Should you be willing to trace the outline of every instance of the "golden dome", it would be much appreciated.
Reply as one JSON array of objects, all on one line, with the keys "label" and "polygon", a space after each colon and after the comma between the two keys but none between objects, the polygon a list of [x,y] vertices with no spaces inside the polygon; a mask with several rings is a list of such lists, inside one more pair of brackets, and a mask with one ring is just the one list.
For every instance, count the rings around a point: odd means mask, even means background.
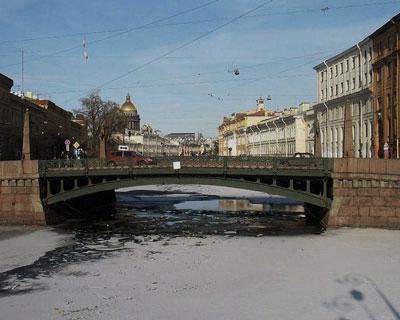
[{"label": "golden dome", "polygon": [[125,113],[137,113],[137,109],[135,105],[131,102],[130,95],[128,94],[127,93],[126,100],[121,106],[121,111]]}]

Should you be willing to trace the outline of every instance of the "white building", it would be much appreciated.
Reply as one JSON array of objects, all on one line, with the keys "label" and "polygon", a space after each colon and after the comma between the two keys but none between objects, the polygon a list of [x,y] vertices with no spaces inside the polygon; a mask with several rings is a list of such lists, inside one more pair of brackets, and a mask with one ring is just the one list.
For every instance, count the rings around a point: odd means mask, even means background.
[{"label": "white building", "polygon": [[309,103],[303,103],[296,107],[292,107],[273,117],[264,120],[255,125],[248,127],[246,131],[248,139],[249,155],[286,156],[284,157],[292,156],[297,152],[303,153],[308,152],[313,152],[313,138],[310,134],[312,130],[311,127],[314,124],[309,120],[313,118],[313,112]]},{"label": "white building", "polygon": [[166,138],[161,136],[158,130],[154,131],[149,125],[145,124],[140,131],[132,131],[130,135],[126,134],[118,134],[112,135],[116,143],[121,144],[128,146],[128,149],[134,151],[139,152],[145,155],[154,157],[159,156],[175,156],[179,155],[180,148],[179,143],[170,140]]},{"label": "white building", "polygon": [[350,103],[352,115],[353,149],[356,157],[370,158],[372,154],[371,146],[373,134],[372,130],[373,126],[373,113],[371,93],[372,79],[372,41],[367,38],[358,44],[327,60],[314,67],[317,73],[317,91],[318,101],[314,108],[319,125],[320,131],[321,155],[324,157],[343,157],[344,120],[345,108],[346,103]]},{"label": "white building", "polygon": [[219,155],[224,156],[236,156],[249,154],[248,139],[247,131],[248,127],[253,126],[267,118],[275,116],[275,112],[266,110],[265,101],[266,100],[261,97],[256,100],[256,107],[248,111],[234,113],[229,117],[224,117],[223,121],[218,128]]}]

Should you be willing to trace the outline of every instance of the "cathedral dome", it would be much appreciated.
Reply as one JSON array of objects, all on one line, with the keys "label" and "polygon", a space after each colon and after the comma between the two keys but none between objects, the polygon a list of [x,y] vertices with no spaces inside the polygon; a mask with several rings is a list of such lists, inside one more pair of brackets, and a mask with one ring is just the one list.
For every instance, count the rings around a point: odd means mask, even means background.
[{"label": "cathedral dome", "polygon": [[126,101],[121,105],[121,111],[124,113],[137,113],[137,109],[135,105],[131,102],[130,96],[129,93],[126,97]]}]

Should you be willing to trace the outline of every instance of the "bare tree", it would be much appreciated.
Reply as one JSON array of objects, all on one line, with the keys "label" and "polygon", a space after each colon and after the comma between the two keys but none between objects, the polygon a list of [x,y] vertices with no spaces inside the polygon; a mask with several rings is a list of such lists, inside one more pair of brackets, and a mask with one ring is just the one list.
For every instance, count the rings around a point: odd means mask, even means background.
[{"label": "bare tree", "polygon": [[74,110],[74,113],[79,113],[84,115],[86,119],[87,135],[87,150],[88,156],[98,156],[100,140],[104,139],[106,145],[113,133],[122,132],[126,126],[126,118],[120,110],[118,104],[112,101],[106,101],[102,100],[98,90],[79,100],[81,101],[81,108],[77,110]]}]

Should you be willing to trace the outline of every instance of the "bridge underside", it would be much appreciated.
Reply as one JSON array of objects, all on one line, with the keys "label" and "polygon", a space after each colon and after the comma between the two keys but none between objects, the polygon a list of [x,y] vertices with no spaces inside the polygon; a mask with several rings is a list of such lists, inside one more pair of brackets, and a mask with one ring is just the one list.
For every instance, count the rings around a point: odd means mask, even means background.
[{"label": "bridge underside", "polygon": [[76,177],[47,180],[47,194],[43,200],[46,205],[50,205],[64,201],[96,193],[128,187],[151,185],[188,184],[195,184],[221,186],[256,191],[287,197],[322,208],[329,208],[331,202],[326,194],[327,184],[327,180],[309,178],[281,177],[264,176],[264,177],[245,176],[237,177],[212,177],[167,175],[169,176],[123,177],[110,176],[106,178],[102,177]]}]

